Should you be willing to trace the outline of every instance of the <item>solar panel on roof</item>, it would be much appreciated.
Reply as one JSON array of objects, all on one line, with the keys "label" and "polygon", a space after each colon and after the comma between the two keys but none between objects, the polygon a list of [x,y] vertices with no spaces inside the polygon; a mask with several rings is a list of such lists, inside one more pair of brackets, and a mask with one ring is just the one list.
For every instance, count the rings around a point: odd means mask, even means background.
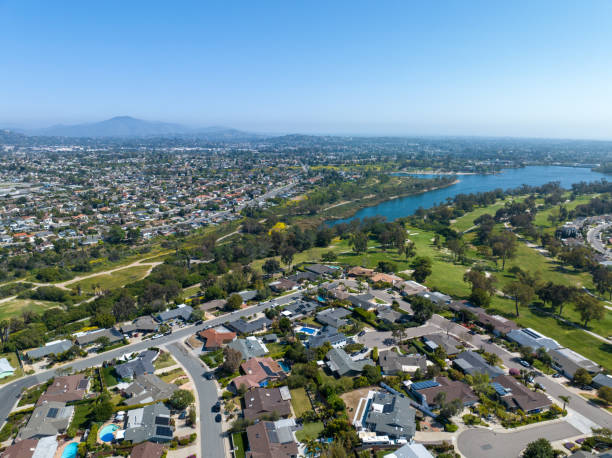
[{"label": "solar panel on roof", "polygon": [[426,380],[428,381],[416,382],[411,385],[412,389],[418,390],[430,388],[434,387],[439,386],[439,383],[433,380]]},{"label": "solar panel on roof", "polygon": [[169,423],[169,418],[165,417],[156,417],[155,422],[156,425],[168,425]]},{"label": "solar panel on roof", "polygon": [[80,381],[79,381],[78,385],[78,389],[80,390],[84,390],[87,388],[88,384],[88,379],[84,379]]},{"label": "solar panel on roof", "polygon": [[156,431],[156,435],[161,436],[172,437],[173,435],[171,428],[163,426],[157,426]]},{"label": "solar panel on roof", "polygon": [[493,387],[497,394],[501,396],[505,396],[508,392],[508,390],[500,384],[496,382],[493,382],[489,384]]},{"label": "solar panel on roof", "polygon": [[59,411],[59,409],[57,408],[50,408],[47,414],[47,417],[50,418],[56,418]]}]

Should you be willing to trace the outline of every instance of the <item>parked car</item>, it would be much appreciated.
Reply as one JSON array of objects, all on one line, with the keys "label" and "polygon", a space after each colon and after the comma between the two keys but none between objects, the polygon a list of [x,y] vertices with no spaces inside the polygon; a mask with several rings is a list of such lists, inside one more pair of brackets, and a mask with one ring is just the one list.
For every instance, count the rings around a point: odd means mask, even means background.
[{"label": "parked car", "polygon": [[216,413],[220,412],[220,408],[221,408],[220,402],[218,402],[212,406],[212,412],[216,412]]},{"label": "parked car", "polygon": [[157,339],[163,337],[163,334],[155,334],[155,335],[150,338],[152,339]]},{"label": "parked car", "polygon": [[210,371],[212,372],[208,372],[205,374],[205,378],[208,380],[214,380],[215,376],[214,378],[214,372]]},{"label": "parked car", "polygon": [[558,378],[562,377],[562,374],[557,372],[558,373],[553,374],[552,377],[554,378]]},{"label": "parked car", "polygon": [[196,326],[199,325],[203,324],[203,320],[200,320],[195,323]]},{"label": "parked car", "polygon": [[215,420],[218,424],[219,423],[222,421],[222,416],[220,413],[215,416]]},{"label": "parked car", "polygon": [[519,364],[520,364],[525,367],[530,367],[530,364],[526,361],[522,359],[520,361],[519,359]]},{"label": "parked car", "polygon": [[358,333],[358,337],[360,337],[366,334],[366,333],[365,329],[364,331],[362,331]]}]

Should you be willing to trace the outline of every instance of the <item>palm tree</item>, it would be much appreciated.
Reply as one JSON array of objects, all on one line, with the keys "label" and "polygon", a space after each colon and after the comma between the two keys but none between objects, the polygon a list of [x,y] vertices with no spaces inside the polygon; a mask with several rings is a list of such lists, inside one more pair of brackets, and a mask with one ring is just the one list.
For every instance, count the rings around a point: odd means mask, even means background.
[{"label": "palm tree", "polygon": [[558,397],[563,401],[563,409],[564,413],[565,411],[566,404],[569,405],[571,397],[572,396],[564,396],[562,395]]}]

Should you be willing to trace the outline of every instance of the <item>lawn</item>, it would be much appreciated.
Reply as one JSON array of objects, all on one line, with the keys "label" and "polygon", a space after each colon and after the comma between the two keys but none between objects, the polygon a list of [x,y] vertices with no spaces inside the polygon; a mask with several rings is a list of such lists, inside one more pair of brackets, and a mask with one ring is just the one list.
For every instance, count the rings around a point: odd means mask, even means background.
[{"label": "lawn", "polygon": [[177,364],[173,357],[167,352],[161,352],[157,359],[156,359],[154,363],[154,367],[157,371],[157,369],[162,369],[168,367],[173,366]]},{"label": "lawn", "polygon": [[115,368],[110,366],[108,367],[104,367],[100,368],[100,372],[108,388],[116,385],[118,384],[118,380],[116,377],[116,373],[114,369]]},{"label": "lawn", "polygon": [[19,364],[17,356],[15,353],[0,353],[0,359],[6,358],[14,369],[15,369],[15,373],[11,376],[0,379],[0,384],[4,384],[12,381],[24,375],[23,370]]},{"label": "lawn", "polygon": [[91,402],[89,403],[75,404],[74,415],[70,427],[71,429],[76,431],[84,429],[88,427],[91,421],[89,417],[93,409],[95,402]]},{"label": "lawn", "polygon": [[159,375],[160,379],[167,383],[170,383],[176,379],[186,376],[186,374],[182,368],[178,368],[171,370],[172,371],[165,372]]},{"label": "lawn", "polygon": [[269,357],[273,358],[274,359],[279,359],[283,357],[288,347],[280,343],[276,342],[272,343],[269,343],[265,344],[269,352]]},{"label": "lawn", "polygon": [[317,439],[321,432],[323,431],[324,427],[323,423],[319,421],[319,422],[308,423],[304,423],[302,429],[296,432],[296,437],[300,442],[304,442],[308,440],[312,440]]},{"label": "lawn", "polygon": [[66,285],[71,288],[76,288],[78,284],[81,288],[83,293],[93,293],[95,289],[110,290],[118,288],[130,283],[140,280],[144,277],[150,268],[150,266],[136,266],[119,270],[110,274],[102,273],[93,277],[82,280],[77,282]]},{"label": "lawn", "polygon": [[30,299],[13,299],[0,304],[0,320],[8,319],[13,317],[20,316],[26,311],[30,311],[40,315],[45,311],[54,308],[59,308],[60,304],[57,302],[45,301]]},{"label": "lawn", "polygon": [[203,362],[210,368],[214,368],[218,366],[223,363],[223,349],[219,349],[214,351],[205,353],[199,356]]},{"label": "lawn", "polygon": [[31,404],[35,404],[43,393],[45,392],[50,383],[51,382],[46,382],[24,390],[19,401],[18,406],[19,407]]},{"label": "lawn", "polygon": [[299,417],[307,412],[312,411],[312,406],[304,388],[298,388],[290,390],[291,396],[291,404],[293,408],[295,416]]},{"label": "lawn", "polygon": [[493,216],[497,210],[503,207],[506,201],[507,200],[500,200],[494,204],[487,206],[483,207],[479,207],[472,211],[466,213],[462,216],[456,219],[454,223],[452,223],[452,228],[457,231],[462,232],[474,226],[474,220],[481,216],[485,214],[489,214]]},{"label": "lawn", "polygon": [[232,439],[234,454],[235,458],[245,458],[245,444],[244,446],[245,441],[242,433],[232,433]]},{"label": "lawn", "polygon": [[604,400],[599,399],[596,395],[584,393],[580,393],[581,396],[586,399],[591,403],[597,405],[597,406],[606,410],[610,413],[612,414],[612,404],[608,404],[603,401]]}]

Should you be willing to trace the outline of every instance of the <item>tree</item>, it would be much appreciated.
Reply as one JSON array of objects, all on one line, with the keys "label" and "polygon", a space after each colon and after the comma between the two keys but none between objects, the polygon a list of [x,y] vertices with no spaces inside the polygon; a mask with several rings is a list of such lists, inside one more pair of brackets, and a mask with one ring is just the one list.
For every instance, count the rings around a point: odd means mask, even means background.
[{"label": "tree", "polygon": [[594,319],[599,320],[604,319],[606,311],[604,305],[595,298],[588,294],[584,293],[579,295],[574,299],[575,309],[580,313],[585,329],[590,321]]},{"label": "tree", "polygon": [[446,244],[448,248],[453,254],[456,261],[462,261],[465,255],[466,249],[467,251],[467,246],[465,242],[461,239],[457,238],[453,238],[447,240]]},{"label": "tree", "polygon": [[188,421],[189,425],[195,428],[197,419],[197,416],[195,408],[192,405],[189,409],[188,414]]},{"label": "tree", "polygon": [[566,404],[567,405],[569,405],[571,398],[571,396],[561,395],[559,397],[563,402],[563,406],[562,410],[565,411]]},{"label": "tree", "polygon": [[418,323],[423,324],[429,320],[432,316],[434,311],[434,306],[432,302],[424,298],[417,296],[413,296],[411,299],[411,306],[413,313],[413,320]]},{"label": "tree", "polygon": [[492,246],[491,246],[493,254],[502,260],[502,270],[504,270],[506,261],[514,257],[516,253],[516,237],[512,232],[505,231],[500,234],[492,239]]},{"label": "tree", "polygon": [[575,287],[557,284],[549,282],[543,286],[542,286],[537,289],[537,294],[544,303],[550,303],[553,310],[559,309],[558,313],[561,317],[564,303],[572,301],[578,292]]},{"label": "tree", "polygon": [[110,344],[110,340],[109,337],[105,336],[102,336],[94,341],[104,349]]},{"label": "tree", "polygon": [[522,455],[523,458],[555,458],[556,454],[551,444],[548,440],[544,438],[540,438],[535,441],[528,444],[525,450]]},{"label": "tree", "polygon": [[586,386],[590,385],[592,381],[592,377],[588,371],[586,369],[582,368],[578,368],[574,374],[573,379],[573,381],[576,385],[581,386]]},{"label": "tree", "polygon": [[374,346],[372,350],[372,355],[371,355],[374,362],[376,362],[378,361],[379,353],[378,347]]},{"label": "tree", "polygon": [[224,372],[228,374],[232,374],[238,371],[239,366],[242,361],[242,355],[240,352],[229,347],[225,347],[223,350],[224,361],[221,367]]},{"label": "tree", "polygon": [[280,264],[277,259],[271,258],[266,260],[262,267],[262,268],[266,273],[271,275],[272,274],[277,272],[281,270]]},{"label": "tree", "polygon": [[290,332],[292,328],[292,324],[290,319],[284,316],[280,318],[278,325],[280,330],[284,333]]},{"label": "tree", "polygon": [[597,394],[597,396],[602,400],[608,404],[612,404],[612,388],[607,386],[602,386],[598,389]]},{"label": "tree", "polygon": [[516,316],[519,317],[519,304],[522,306],[526,306],[530,304],[534,297],[535,293],[533,287],[523,284],[518,281],[512,281],[505,286],[503,290],[505,294],[513,298],[515,301]]},{"label": "tree", "polygon": [[327,262],[334,262],[337,260],[337,256],[335,252],[331,250],[330,251],[323,253],[321,257],[322,261]]},{"label": "tree", "polygon": [[412,266],[414,270],[412,275],[415,280],[420,283],[423,283],[426,279],[432,272],[432,263],[430,258],[426,257],[416,257],[412,263]]},{"label": "tree", "polygon": [[282,248],[281,249],[281,262],[282,262],[290,269],[294,256],[296,252],[296,249],[292,246],[287,245]]},{"label": "tree", "polygon": [[233,294],[228,298],[226,306],[231,310],[238,310],[241,308],[243,301],[242,297],[238,294]]},{"label": "tree", "polygon": [[94,421],[100,422],[104,422],[110,419],[113,413],[113,406],[107,396],[103,396],[101,400],[94,407],[92,414]]},{"label": "tree", "polygon": [[125,231],[122,230],[120,226],[116,225],[113,225],[109,230],[106,235],[106,240],[111,244],[120,244],[125,238]]},{"label": "tree", "polygon": [[367,250],[368,236],[363,232],[359,231],[352,234],[350,241],[350,243],[353,247],[353,251],[358,254],[365,253]]},{"label": "tree", "polygon": [[192,392],[184,389],[179,389],[173,393],[169,400],[169,404],[176,410],[183,410],[187,408],[187,407],[195,402],[195,398]]},{"label": "tree", "polygon": [[410,240],[408,240],[408,241],[404,247],[403,247],[406,258],[407,259],[414,257],[416,254],[416,247],[414,242]]}]

